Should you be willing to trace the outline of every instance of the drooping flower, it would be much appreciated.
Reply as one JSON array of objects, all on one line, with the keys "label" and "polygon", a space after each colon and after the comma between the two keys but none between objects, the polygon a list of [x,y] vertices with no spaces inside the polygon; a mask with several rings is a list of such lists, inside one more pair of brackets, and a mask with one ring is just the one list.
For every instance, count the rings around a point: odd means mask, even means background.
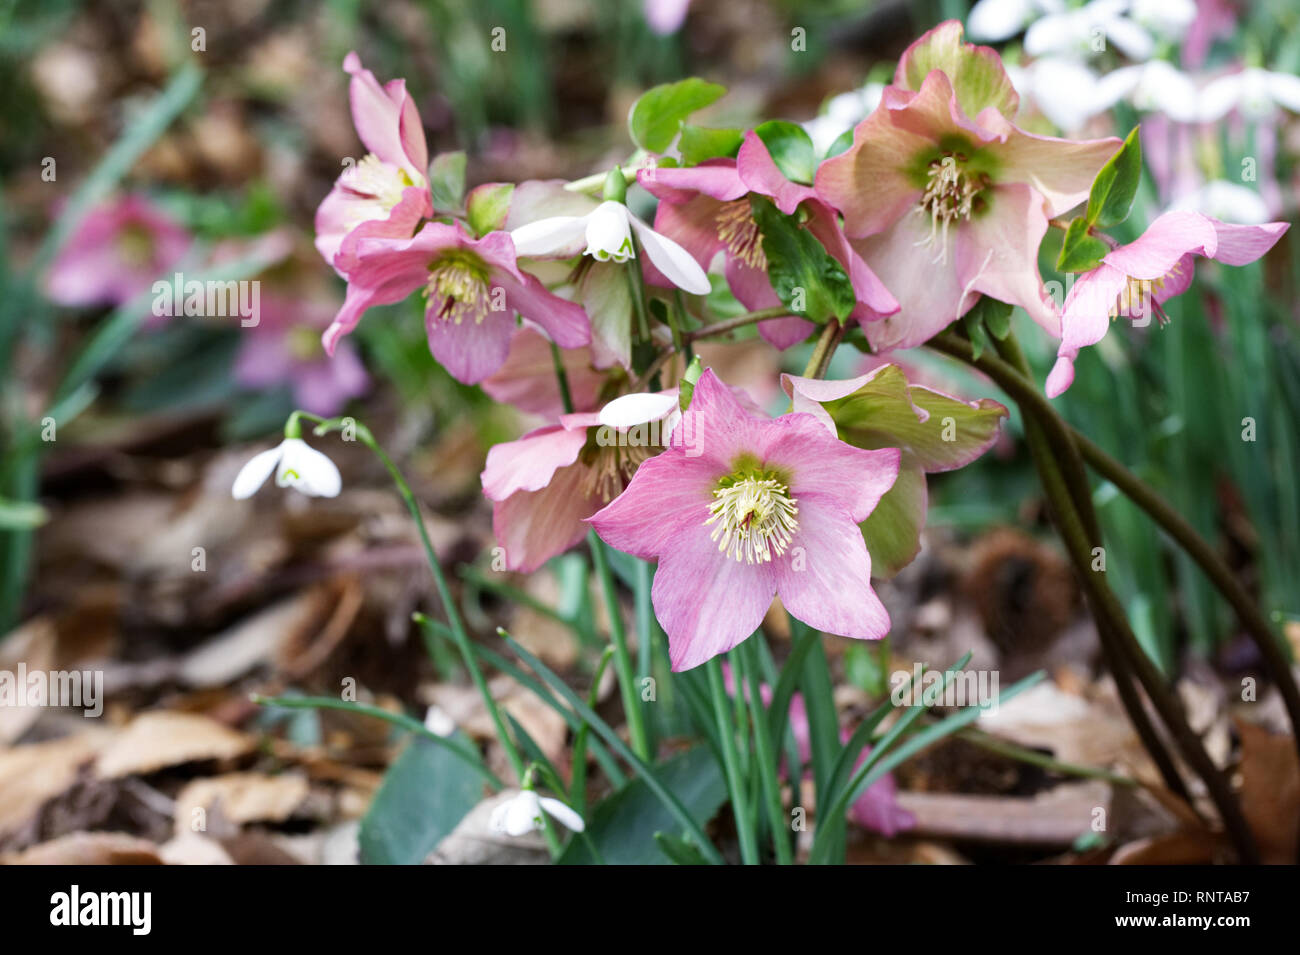
[{"label": "drooping flower", "polygon": [[866,518],[897,477],[899,450],[860,450],[838,441],[811,415],[795,413],[772,419],[750,414],[709,369],[697,382],[691,402],[665,451],[641,464],[627,489],[588,521],[612,547],[641,558],[660,560],[651,593],[656,615],[668,634],[673,670],[687,670],[735,646],[755,631],[776,594],[791,614],[821,631],[857,638],[877,639],[889,631],[889,617],[870,585],[871,563],[858,523]]},{"label": "drooping flower", "polygon": [[901,312],[866,325],[868,339],[877,351],[917,346],[961,316],[983,294],[1021,306],[1049,333],[1059,335],[1059,315],[1038,274],[1037,252],[1049,220],[1084,200],[1099,169],[1120,144],[1118,139],[1075,142],[1024,133],[1010,122],[1019,100],[994,51],[961,43],[961,25],[951,20],[922,37],[904,55],[880,108],[855,129],[854,144],[846,153],[823,162],[816,176],[817,192],[844,214],[844,229],[863,258],[899,300]]},{"label": "drooping flower", "polygon": [[515,441],[496,445],[490,450],[481,479],[485,495],[494,502],[493,521],[495,537],[504,549],[506,569],[530,572],[580,542],[589,529],[584,521],[619,495],[644,461],[661,452],[677,416],[677,392],[624,395],[597,411],[561,415],[558,424],[541,427]]},{"label": "drooping flower", "polygon": [[704,272],[687,251],[675,242],[660,234],[631,213],[625,204],[607,199],[587,214],[556,216],[538,220],[514,229],[511,233],[518,255],[526,257],[570,258],[580,254],[590,256],[599,262],[625,263],[635,256],[634,233],[649,260],[665,278],[678,287],[693,294],[707,294],[711,287]]},{"label": "drooping flower", "polygon": [[[898,311],[898,302],[844,238],[833,210],[817,198],[813,187],[790,181],[778,168],[761,138],[752,130],[747,133],[736,159],[714,159],[690,168],[657,168],[639,173],[638,181],[660,201],[655,221],[656,230],[679,241],[705,270],[720,254],[724,259],[724,274],[734,295],[749,310],[778,307],[782,304],[771,284],[761,234],[748,197],[751,193],[771,198],[780,212],[790,215],[805,201],[810,214],[808,228],[843,268],[852,282],[859,303],[850,316],[864,323]],[[793,316],[759,322],[759,332],[773,345],[782,349],[806,338],[815,326],[811,321]]]},{"label": "drooping flower", "polygon": [[1080,349],[1102,340],[1112,320],[1122,316],[1146,325],[1153,314],[1162,324],[1166,320],[1161,303],[1186,290],[1192,281],[1196,255],[1233,265],[1245,265],[1263,256],[1290,226],[1282,221],[1253,226],[1229,224],[1192,211],[1168,212],[1155,219],[1139,239],[1106,253],[1098,267],[1078,277],[1068,295],[1063,310],[1063,336],[1056,363],[1046,381],[1046,394],[1052,398],[1064,392],[1074,380],[1074,361]]},{"label": "drooping flower", "polygon": [[1129,0],[1092,0],[1084,6],[1047,14],[1032,23],[1026,33],[1024,41],[1025,51],[1032,56],[1049,55],[1068,55],[1084,58],[1103,51],[1106,46],[1097,44],[1099,38],[1105,43],[1111,43],[1130,59],[1139,62],[1148,59],[1155,51],[1155,42],[1146,29],[1127,17]]},{"label": "drooping flower", "polygon": [[1141,112],[1157,112],[1176,122],[1185,123],[1196,122],[1198,115],[1198,93],[1192,78],[1167,61],[1153,58],[1145,63],[1114,70],[1102,77],[1092,95],[1093,106],[1099,112],[1110,108],[1124,98]]},{"label": "drooping flower", "polygon": [[970,37],[974,40],[989,42],[1000,42],[1017,35],[1043,14],[1059,12],[1064,8],[1060,0],[979,0],[972,8],[967,18],[967,26]]},{"label": "drooping flower", "polygon": [[143,195],[126,195],[105,202],[89,211],[54,260],[45,278],[45,293],[57,304],[72,307],[120,305],[149,290],[156,279],[172,277],[167,272],[180,261],[192,244],[191,236],[183,226]]},{"label": "drooping flower", "polygon": [[323,339],[326,350],[332,355],[341,337],[351,331],[369,307],[397,302],[420,289],[426,301],[426,329],[431,352],[458,381],[475,384],[496,371],[506,360],[517,313],[535,322],[561,347],[576,347],[590,342],[590,327],[582,307],[548,292],[534,276],[518,269],[514,244],[506,232],[493,232],[476,239],[460,224],[427,223],[412,239],[364,238],[357,245],[354,265],[347,272],[348,287],[345,302]]},{"label": "drooping flower", "polygon": [[1248,68],[1216,79],[1207,84],[1201,94],[1198,119],[1202,122],[1216,122],[1235,109],[1246,119],[1256,122],[1271,118],[1279,108],[1295,113],[1300,113],[1300,77],[1289,73],[1270,71],[1258,68]]},{"label": "drooping flower", "polygon": [[496,805],[489,819],[489,827],[494,831],[517,837],[541,829],[543,825],[542,812],[546,813],[574,832],[584,832],[585,823],[579,814],[562,801],[547,796],[538,796],[533,789],[523,789],[515,796]]},{"label": "drooping flower", "polygon": [[326,302],[293,300],[269,295],[262,299],[259,324],[241,330],[242,340],[233,369],[234,378],[243,386],[255,389],[265,389],[283,385],[291,386],[295,405],[315,415],[330,417],[339,412],[349,400],[365,393],[371,381],[355,350],[345,342],[340,343],[332,357],[325,353],[320,336],[335,314],[336,308]]},{"label": "drooping flower", "polygon": [[345,169],[318,209],[315,222],[317,250],[342,275],[354,266],[357,242],[366,237],[409,238],[420,220],[433,214],[432,198],[425,175],[429,157],[418,111],[401,78],[381,85],[371,71],[364,69],[356,52],[348,53],[342,66],[351,77],[349,93],[354,125],[368,154]]},{"label": "drooping flower", "polygon": [[232,496],[239,501],[252,496],[274,472],[276,485],[280,487],[292,487],[308,496],[336,497],[341,489],[341,477],[336,465],[324,454],[310,447],[299,437],[286,437],[278,446],[256,455],[245,464],[236,477],[232,487]]}]

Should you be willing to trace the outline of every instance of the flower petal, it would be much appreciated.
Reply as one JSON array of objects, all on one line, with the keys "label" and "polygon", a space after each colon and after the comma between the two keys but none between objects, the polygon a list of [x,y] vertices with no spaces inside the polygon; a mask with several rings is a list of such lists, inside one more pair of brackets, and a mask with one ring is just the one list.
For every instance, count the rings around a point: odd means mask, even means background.
[{"label": "flower petal", "polygon": [[786,610],[798,619],[823,632],[859,639],[878,639],[888,634],[891,625],[887,611],[870,586],[871,563],[861,530],[833,496],[806,492],[799,496],[799,527],[788,551],[774,562],[777,591]]},{"label": "flower petal", "polygon": [[898,474],[900,451],[896,448],[866,450],[849,445],[828,434],[823,423],[811,414],[791,413],[776,419],[763,429],[764,446],[757,451],[765,465],[779,467],[791,475],[790,492],[797,498],[810,491],[830,496],[837,500],[854,521],[863,521],[893,484]]},{"label": "flower petal", "polygon": [[677,243],[656,232],[647,225],[634,217],[629,216],[629,220],[650,262],[674,285],[692,294],[703,295],[710,293],[711,287],[706,274],[694,257]]},{"label": "flower petal", "polygon": [[282,453],[282,445],[259,453],[247,462],[238,473],[232,487],[232,495],[235,500],[242,500],[251,497],[266,481],[275,469]]},{"label": "flower petal", "polygon": [[337,467],[331,459],[324,454],[312,448],[300,439],[288,438],[281,445],[281,454],[276,474],[276,484],[281,487],[290,486],[309,496],[336,497],[341,491],[341,477]]},{"label": "flower petal", "polygon": [[542,796],[539,800],[541,808],[572,831],[581,833],[585,828],[585,824],[581,816],[566,804],[554,798]]},{"label": "flower petal", "polygon": [[539,220],[515,228],[510,233],[518,255],[525,257],[552,257],[567,258],[578,255],[583,251],[588,216],[579,216],[557,216]]},{"label": "flower petal", "polygon": [[535,491],[518,490],[493,506],[493,534],[504,549],[507,569],[529,573],[542,566],[547,561],[577,545],[590,532],[586,520],[599,510],[601,502],[583,491],[588,471],[583,464],[574,463],[554,471],[546,485]]},{"label": "flower petal", "polygon": [[778,168],[767,147],[755,131],[751,130],[746,133],[737,156],[737,165],[741,178],[751,191],[771,197],[779,210],[786,215],[792,215],[803,200],[815,197],[816,193],[814,187],[793,182]]}]

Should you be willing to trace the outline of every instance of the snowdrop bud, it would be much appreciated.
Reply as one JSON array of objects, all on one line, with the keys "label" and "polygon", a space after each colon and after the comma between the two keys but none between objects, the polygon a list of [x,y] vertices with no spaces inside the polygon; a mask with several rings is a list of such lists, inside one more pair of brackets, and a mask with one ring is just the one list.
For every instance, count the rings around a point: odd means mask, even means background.
[{"label": "snowdrop bud", "polygon": [[489,826],[493,830],[516,838],[542,828],[542,813],[545,812],[574,832],[583,832],[586,824],[577,813],[561,801],[548,797],[539,797],[532,789],[525,789],[516,796],[497,805],[493,810],[489,820]]},{"label": "snowdrop bud", "polygon": [[309,447],[301,438],[290,437],[275,448],[260,453],[247,462],[236,477],[232,489],[232,495],[237,501],[251,497],[275,472],[275,484],[280,487],[292,487],[309,496],[336,497],[341,489],[341,477],[336,466],[326,455]]},{"label": "snowdrop bud", "polygon": [[630,221],[626,207],[615,201],[607,200],[591,213],[586,224],[585,235],[587,246],[585,253],[600,261],[624,262],[634,256]]}]

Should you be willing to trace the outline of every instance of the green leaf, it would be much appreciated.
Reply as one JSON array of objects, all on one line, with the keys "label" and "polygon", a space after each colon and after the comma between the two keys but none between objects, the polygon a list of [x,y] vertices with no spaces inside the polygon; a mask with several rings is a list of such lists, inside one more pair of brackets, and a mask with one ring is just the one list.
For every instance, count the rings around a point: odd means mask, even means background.
[{"label": "green leaf", "polygon": [[1089,224],[1084,216],[1071,221],[1067,229],[1056,265],[1058,271],[1075,273],[1089,271],[1097,267],[1110,249],[1104,242],[1088,233]]},{"label": "green leaf", "polygon": [[750,200],[754,216],[763,237],[763,249],[767,260],[769,278],[778,297],[793,313],[823,324],[832,317],[844,320],[856,305],[856,294],[845,271],[812,234],[800,226],[796,217],[783,215],[770,200],[751,194]]},{"label": "green leaf", "polygon": [[[587,820],[587,835],[607,864],[663,864],[665,860],[655,836],[668,833],[677,834],[680,827],[642,778],[636,778],[594,807]],[[699,825],[704,826],[718,810],[727,797],[726,783],[718,763],[708,746],[697,746],[656,765],[656,774],[682,802]],[[596,862],[586,839],[573,839],[558,860],[560,864],[591,864]]]},{"label": "green leaf", "polygon": [[811,138],[803,128],[793,123],[773,119],[756,127],[755,132],[767,147],[774,161],[783,174],[792,181],[808,185],[812,184],[817,165],[817,159]]},{"label": "green leaf", "polygon": [[683,162],[687,165],[696,165],[709,159],[735,156],[743,140],[743,130],[728,128],[708,128],[684,123],[681,128],[681,135],[678,146]]},{"label": "green leaf", "polygon": [[655,832],[654,838],[662,852],[676,865],[708,865],[707,861],[688,839],[671,836],[663,832]]},{"label": "green leaf", "polygon": [[657,86],[645,92],[632,106],[628,120],[630,137],[636,145],[652,153],[662,153],[667,150],[683,125],[683,121],[694,112],[713,103],[726,93],[725,87],[693,77],[676,82]]},{"label": "green leaf", "polygon": [[1128,217],[1140,182],[1142,167],[1141,147],[1139,135],[1140,127],[1135,126],[1119,149],[1100,170],[1090,191],[1086,214],[1088,224],[1104,227],[1112,227],[1121,223]]},{"label": "green leaf", "polygon": [[853,145],[854,137],[854,129],[850,128],[841,134],[831,145],[828,149],[824,158],[828,159],[839,155],[845,152]]},{"label": "green leaf", "polygon": [[961,320],[972,345],[972,360],[977,361],[985,349],[989,345],[987,332],[982,322],[981,315],[973,309],[965,314]]},{"label": "green leaf", "polygon": [[926,521],[927,487],[924,472],[910,455],[905,455],[895,483],[880,500],[876,507],[860,527],[871,558],[871,574],[876,577],[891,578],[914,560],[921,548],[921,533]]},{"label": "green leaf", "polygon": [[467,157],[464,151],[441,153],[433,159],[428,170],[429,181],[435,212],[453,212],[461,209],[465,191]]},{"label": "green leaf", "polygon": [[470,191],[466,201],[467,218],[470,229],[479,237],[504,228],[515,186],[509,183],[486,183]]},{"label": "green leaf", "polygon": [[1010,317],[1014,308],[1011,304],[997,300],[987,295],[983,295],[972,309],[966,314],[973,315],[998,341],[1005,340],[1010,333],[1011,327]]},{"label": "green leaf", "polygon": [[419,864],[483,797],[482,778],[444,747],[436,746],[426,739],[413,737],[385,774],[383,781],[361,823],[359,835],[360,859],[363,864]]}]

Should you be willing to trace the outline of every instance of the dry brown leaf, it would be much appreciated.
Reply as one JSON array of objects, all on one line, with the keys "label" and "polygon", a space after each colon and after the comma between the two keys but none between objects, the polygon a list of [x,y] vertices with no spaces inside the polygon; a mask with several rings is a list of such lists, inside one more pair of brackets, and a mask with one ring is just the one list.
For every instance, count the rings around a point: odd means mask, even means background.
[{"label": "dry brown leaf", "polygon": [[1219,850],[1219,840],[1215,835],[1204,830],[1191,830],[1185,829],[1174,833],[1137,840],[1117,849],[1110,859],[1111,865],[1202,865],[1214,862]]},{"label": "dry brown leaf", "polygon": [[92,760],[113,738],[112,732],[96,728],[52,741],[25,745],[0,751],[0,836],[10,833],[28,821],[46,801],[62,794],[76,781],[80,767]]},{"label": "dry brown leaf", "polygon": [[159,847],[159,855],[167,865],[233,865],[233,860],[219,842],[204,835],[187,829]]},{"label": "dry brown leaf", "polygon": [[277,775],[250,772],[227,774],[193,781],[176,796],[175,824],[178,835],[191,830],[196,809],[219,812],[223,819],[236,824],[255,822],[282,822],[291,817],[308,796],[310,789],[307,778],[294,772]]},{"label": "dry brown leaf", "polygon": [[1263,728],[1238,721],[1237,726],[1241,741],[1241,808],[1258,842],[1262,859],[1266,864],[1290,864],[1295,862],[1298,841],[1300,837],[1300,768],[1292,737],[1287,734],[1271,734]]},{"label": "dry brown leaf", "polygon": [[1099,781],[1063,784],[1031,798],[935,793],[902,792],[898,793],[898,805],[917,817],[913,835],[941,839],[960,839],[1049,846],[1068,846],[1090,829],[1096,809],[1108,810],[1111,799],[1110,785]]},{"label": "dry brown leaf", "polygon": [[155,711],[138,715],[110,744],[100,755],[97,764],[97,773],[104,778],[116,778],[130,774],[143,775],[168,767],[194,761],[231,759],[249,752],[254,746],[253,739],[202,715],[167,711]]},{"label": "dry brown leaf", "polygon": [[[56,628],[48,618],[38,616],[0,639],[0,671],[8,671],[16,681],[19,663],[24,663],[28,671],[49,671],[55,667],[58,637]],[[39,719],[42,709],[38,706],[0,705],[0,743],[14,743]]]},{"label": "dry brown leaf", "polygon": [[318,587],[309,589],[272,605],[245,619],[207,641],[185,656],[180,662],[178,676],[182,682],[195,687],[210,687],[226,685],[251,670],[276,658],[291,641],[301,640],[303,632],[320,619],[328,604],[328,588]]},{"label": "dry brown leaf", "polygon": [[5,864],[30,865],[160,865],[164,862],[158,852],[158,847],[152,842],[123,833],[109,832],[78,832],[69,834],[0,859]]}]

